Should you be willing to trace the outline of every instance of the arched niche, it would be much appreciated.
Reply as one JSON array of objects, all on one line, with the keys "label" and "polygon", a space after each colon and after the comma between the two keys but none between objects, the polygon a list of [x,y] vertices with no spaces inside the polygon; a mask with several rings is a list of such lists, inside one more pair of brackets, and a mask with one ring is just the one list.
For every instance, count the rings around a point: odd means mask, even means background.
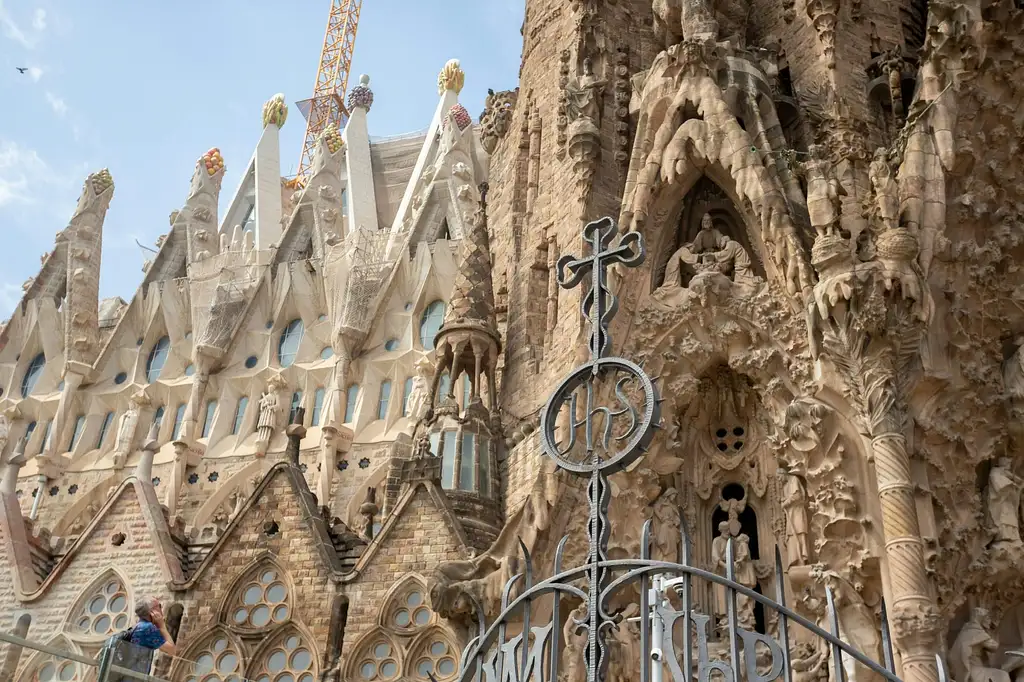
[{"label": "arched niche", "polygon": [[[739,243],[750,258],[753,273],[765,279],[765,270],[759,251],[753,247],[746,221],[727,192],[717,183],[706,175],[702,175],[683,196],[675,210],[666,211],[664,224],[658,225],[659,237],[656,242],[656,256],[651,281],[651,291],[660,287],[665,283],[665,273],[669,258],[685,245],[693,243],[701,229],[702,220],[705,214],[710,214],[714,228],[727,237]],[[683,287],[688,284],[688,277],[684,274]]]}]

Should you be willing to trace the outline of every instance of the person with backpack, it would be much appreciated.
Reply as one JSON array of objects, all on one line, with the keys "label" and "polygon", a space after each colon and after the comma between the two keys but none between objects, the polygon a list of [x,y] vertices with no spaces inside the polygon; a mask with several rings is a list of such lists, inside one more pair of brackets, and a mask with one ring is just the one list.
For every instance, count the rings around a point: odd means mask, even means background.
[{"label": "person with backpack", "polygon": [[[160,601],[152,596],[141,597],[136,603],[135,612],[139,622],[132,627],[111,637],[106,646],[111,649],[111,661],[115,666],[135,672],[149,674],[154,653],[157,649],[172,657],[177,653],[174,641],[167,628]],[[126,678],[112,675],[111,680],[129,682]]]}]

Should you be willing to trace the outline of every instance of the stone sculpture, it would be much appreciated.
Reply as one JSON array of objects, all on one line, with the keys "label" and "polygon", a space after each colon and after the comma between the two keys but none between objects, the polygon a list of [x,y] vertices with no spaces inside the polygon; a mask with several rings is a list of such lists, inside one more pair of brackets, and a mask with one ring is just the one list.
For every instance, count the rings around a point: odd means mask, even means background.
[{"label": "stone sculpture", "polygon": [[144,392],[140,391],[131,397],[128,408],[118,422],[118,430],[114,450],[114,462],[115,468],[122,468],[128,456],[132,451],[141,411],[151,403]]},{"label": "stone sculpture", "polygon": [[570,123],[582,118],[587,120],[596,127],[600,127],[602,106],[601,97],[606,82],[593,74],[591,58],[584,58],[582,65],[582,73],[577,77],[571,77],[565,87],[567,98],[569,119]]},{"label": "stone sculpture", "polygon": [[1000,457],[990,471],[988,482],[988,507],[995,531],[994,547],[1021,546],[1019,518],[1021,501],[1021,487],[1024,483],[1024,479],[1014,473],[1012,467],[1012,461],[1007,457]]},{"label": "stone sculpture", "polygon": [[666,265],[664,279],[658,293],[659,300],[670,304],[677,301],[682,289],[688,288],[696,278],[710,274],[723,275],[735,284],[745,288],[754,285],[757,279],[752,269],[751,259],[741,244],[723,234],[715,228],[710,214],[705,214],[701,221],[701,228],[692,241],[684,245],[672,254]]},{"label": "stone sculpture", "polygon": [[781,503],[786,515],[787,547],[788,560],[790,565],[801,565],[806,563],[809,557],[809,550],[807,538],[808,529],[807,510],[807,495],[804,482],[800,477],[780,467],[777,472],[783,482]]},{"label": "stone sculpture", "polygon": [[846,195],[846,191],[836,178],[832,162],[828,159],[825,147],[818,145],[809,145],[808,150],[809,158],[798,166],[806,181],[807,187],[807,207],[811,223],[820,237],[824,235],[833,236],[838,234],[841,211],[841,197]]},{"label": "stone sculpture", "polygon": [[426,412],[429,406],[430,394],[430,389],[433,373],[433,364],[429,358],[425,356],[415,364],[416,373],[409,396],[407,406],[407,414],[409,419],[414,422],[418,421]]},{"label": "stone sculpture", "polygon": [[989,657],[999,649],[999,644],[987,631],[988,611],[982,608],[974,608],[967,623],[963,626],[957,636],[949,653],[949,661],[954,678],[959,682],[1010,682],[1010,675],[1003,670],[989,665]]},{"label": "stone sculpture", "polygon": [[897,186],[893,172],[888,160],[888,150],[879,147],[875,152],[869,170],[869,174],[874,194],[877,215],[885,230],[891,230],[899,227],[899,202]]}]

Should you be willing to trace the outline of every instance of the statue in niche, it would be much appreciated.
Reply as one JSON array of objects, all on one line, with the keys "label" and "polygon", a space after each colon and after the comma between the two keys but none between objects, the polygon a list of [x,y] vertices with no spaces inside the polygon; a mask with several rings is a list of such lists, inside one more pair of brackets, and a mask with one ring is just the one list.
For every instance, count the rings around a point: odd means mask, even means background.
[{"label": "statue in niche", "polygon": [[664,280],[661,289],[667,292],[684,288],[687,284],[683,278],[684,264],[694,277],[706,273],[718,273],[730,278],[736,284],[752,284],[755,279],[750,258],[741,244],[723,234],[715,228],[711,214],[706,214],[702,217],[700,230],[692,242],[685,244],[670,257],[666,267]]},{"label": "statue in niche", "polygon": [[[733,533],[730,521],[721,521],[718,527],[720,535],[712,541],[712,557],[713,569],[721,575],[728,575],[728,557],[727,550],[729,539],[733,540],[733,558],[734,578],[737,583],[753,589],[757,583],[757,578],[749,547],[749,536],[741,532]],[[749,629],[754,629],[754,601],[749,596],[736,593],[737,617],[740,626]],[[723,585],[715,585],[715,612],[721,625],[727,614],[728,593]]]},{"label": "statue in niche", "polygon": [[988,611],[981,608],[973,608],[970,617],[958,634],[949,653],[950,662],[954,678],[959,682],[1010,682],[1010,676],[1006,671],[986,665],[991,654],[999,649],[999,643],[987,632]]},{"label": "statue in niche", "polygon": [[878,216],[886,230],[897,229],[899,216],[899,201],[897,187],[892,168],[887,159],[888,151],[883,147],[879,147],[875,152],[869,170],[869,176],[872,184]]},{"label": "statue in niche", "polygon": [[1021,501],[1021,488],[1024,480],[1013,472],[1011,459],[1002,456],[991,469],[988,481],[988,508],[996,533],[993,546],[1021,546],[1019,523],[1019,512]]},{"label": "statue in niche", "polygon": [[799,165],[797,170],[802,174],[806,181],[807,191],[807,205],[810,221],[819,236],[838,236],[841,211],[841,197],[847,195],[846,191],[836,177],[831,160],[827,158],[827,153],[823,145],[815,145],[808,146],[808,154],[810,158]]},{"label": "statue in niche", "polygon": [[429,405],[429,393],[433,370],[433,364],[428,357],[424,356],[415,364],[416,374],[413,380],[407,406],[408,416],[413,422],[417,422],[425,413]]},{"label": "statue in niche", "polygon": [[595,127],[599,127],[601,119],[601,96],[606,81],[597,78],[593,73],[591,58],[584,58],[582,65],[582,75],[570,78],[564,87],[566,96],[568,118],[570,122],[580,119],[587,119],[592,122]]},{"label": "statue in niche", "polygon": [[119,421],[117,436],[115,440],[114,455],[115,468],[121,468],[132,450],[136,431],[142,408],[150,403],[142,391],[130,397],[129,407]]},{"label": "statue in niche", "polygon": [[739,520],[739,514],[743,512],[746,508],[746,499],[726,499],[723,497],[718,504],[719,508],[726,512],[728,519],[729,532],[731,536],[737,536],[741,531],[741,524]]},{"label": "statue in niche", "polygon": [[809,557],[809,551],[807,537],[808,528],[807,509],[807,495],[804,481],[798,476],[784,468],[780,467],[777,474],[782,481],[782,495],[781,504],[786,516],[787,551],[789,566],[805,565]]}]

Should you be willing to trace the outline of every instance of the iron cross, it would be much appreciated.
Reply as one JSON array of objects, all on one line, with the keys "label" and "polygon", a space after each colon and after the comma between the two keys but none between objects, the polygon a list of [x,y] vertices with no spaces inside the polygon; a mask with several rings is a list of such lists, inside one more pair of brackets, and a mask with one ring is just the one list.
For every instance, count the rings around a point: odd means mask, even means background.
[{"label": "iron cross", "polygon": [[585,225],[583,232],[583,240],[588,247],[589,255],[580,258],[570,255],[563,256],[557,262],[557,279],[561,287],[571,289],[581,282],[588,274],[591,278],[591,285],[581,304],[581,312],[590,322],[592,330],[589,343],[592,362],[596,363],[610,351],[610,339],[607,328],[618,309],[617,299],[606,286],[607,267],[617,263],[630,268],[639,266],[644,262],[646,253],[642,235],[638,232],[629,232],[623,235],[615,248],[609,248],[618,231],[615,221],[608,216]]}]

